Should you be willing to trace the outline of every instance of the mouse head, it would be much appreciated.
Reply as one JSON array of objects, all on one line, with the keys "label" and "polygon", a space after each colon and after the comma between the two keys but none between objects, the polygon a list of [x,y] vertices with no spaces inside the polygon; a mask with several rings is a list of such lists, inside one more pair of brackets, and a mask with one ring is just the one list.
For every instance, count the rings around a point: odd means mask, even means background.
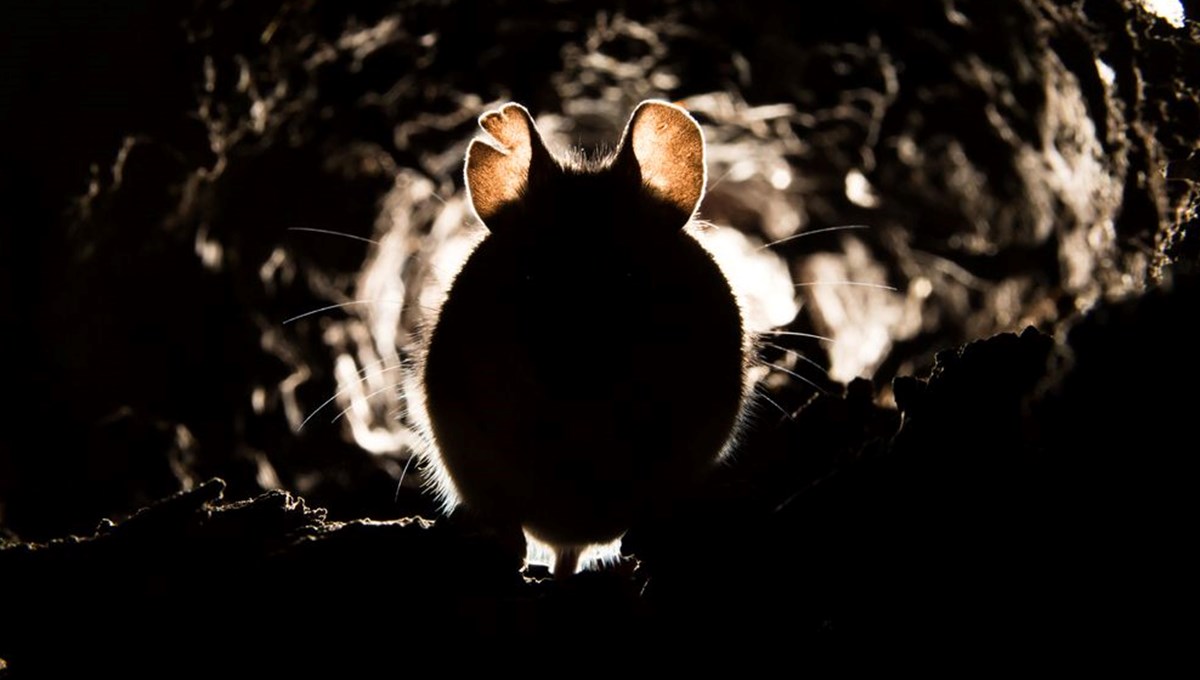
[{"label": "mouse head", "polygon": [[[627,223],[648,221],[676,231],[688,223],[702,199],[706,178],[704,142],[700,128],[684,109],[663,101],[645,101],[636,108],[630,118],[616,152],[599,163],[562,161],[549,152],[528,111],[515,102],[483,115],[478,122],[498,144],[494,145],[477,138],[468,149],[465,176],[471,202],[481,221],[495,234],[518,224],[587,220],[587,214]],[[594,196],[613,196],[607,205],[597,205]]]}]

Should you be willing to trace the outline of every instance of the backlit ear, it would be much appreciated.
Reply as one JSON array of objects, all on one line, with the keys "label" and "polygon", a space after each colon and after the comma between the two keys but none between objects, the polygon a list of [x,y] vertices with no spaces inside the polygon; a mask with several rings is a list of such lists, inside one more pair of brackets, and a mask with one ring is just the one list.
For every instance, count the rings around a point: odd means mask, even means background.
[{"label": "backlit ear", "polygon": [[684,109],[664,101],[645,101],[632,114],[622,140],[618,163],[635,164],[644,187],[676,213],[681,229],[689,221],[702,199],[706,182],[705,148],[702,132],[698,124]]},{"label": "backlit ear", "polygon": [[472,141],[467,152],[465,176],[469,197],[478,216],[485,223],[505,206],[518,201],[528,187],[531,172],[539,172],[550,158],[529,112],[522,105],[510,103],[497,110],[484,113],[478,123],[497,142],[498,146],[478,138]]}]

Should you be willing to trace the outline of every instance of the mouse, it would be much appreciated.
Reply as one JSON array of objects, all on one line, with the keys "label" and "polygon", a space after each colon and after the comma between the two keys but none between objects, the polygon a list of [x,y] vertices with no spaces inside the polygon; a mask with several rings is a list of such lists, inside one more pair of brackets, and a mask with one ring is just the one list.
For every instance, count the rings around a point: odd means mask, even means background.
[{"label": "mouse", "polygon": [[525,536],[551,548],[555,577],[572,576],[587,548],[617,542],[636,521],[659,512],[702,481],[732,447],[747,400],[749,340],[738,299],[716,260],[690,231],[706,187],[705,144],[701,127],[685,109],[666,101],[648,100],[635,107],[614,150],[607,153],[552,154],[527,108],[513,102],[483,114],[478,123],[490,138],[474,138],[466,153],[464,175],[468,201],[487,232],[461,266],[426,331],[409,387],[410,407],[425,442],[428,474],[448,509],[460,504],[490,524],[521,527]]}]

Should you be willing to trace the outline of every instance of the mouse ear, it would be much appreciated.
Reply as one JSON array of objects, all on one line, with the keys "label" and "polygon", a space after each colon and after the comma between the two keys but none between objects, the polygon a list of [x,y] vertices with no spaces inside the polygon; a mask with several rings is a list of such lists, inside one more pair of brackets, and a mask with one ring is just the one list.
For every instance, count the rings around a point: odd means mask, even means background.
[{"label": "mouse ear", "polygon": [[705,147],[701,129],[692,117],[682,108],[664,101],[649,100],[642,103],[635,109],[623,135],[617,163],[637,170],[643,187],[677,214],[681,229],[691,218],[703,197],[706,181]]},{"label": "mouse ear", "polygon": [[468,194],[478,216],[485,224],[504,207],[519,200],[528,186],[531,172],[536,173],[552,160],[528,111],[520,104],[510,103],[497,110],[484,113],[479,119],[479,124],[499,145],[495,145],[478,138],[472,141],[467,151],[465,177]]}]

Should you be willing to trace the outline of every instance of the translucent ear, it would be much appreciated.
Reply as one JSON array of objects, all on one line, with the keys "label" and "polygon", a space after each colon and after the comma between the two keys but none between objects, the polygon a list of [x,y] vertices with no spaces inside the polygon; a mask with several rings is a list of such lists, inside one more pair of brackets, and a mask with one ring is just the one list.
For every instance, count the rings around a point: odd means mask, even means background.
[{"label": "translucent ear", "polygon": [[531,172],[538,173],[550,158],[529,112],[520,104],[510,103],[497,110],[484,113],[478,123],[499,145],[494,145],[482,139],[474,139],[468,148],[465,171],[466,184],[471,202],[479,218],[485,223],[505,206],[519,200],[528,186]]},{"label": "translucent ear", "polygon": [[677,215],[680,229],[690,220],[702,199],[706,183],[705,147],[701,128],[684,109],[666,102],[652,100],[641,103],[633,113],[623,136],[617,163],[636,166],[643,186]]}]

